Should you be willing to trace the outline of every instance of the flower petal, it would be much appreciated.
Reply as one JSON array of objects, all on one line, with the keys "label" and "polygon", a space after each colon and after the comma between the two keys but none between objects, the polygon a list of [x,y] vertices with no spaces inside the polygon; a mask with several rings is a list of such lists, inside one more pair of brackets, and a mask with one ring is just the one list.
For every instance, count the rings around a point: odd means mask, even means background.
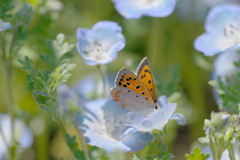
[{"label": "flower petal", "polygon": [[169,118],[172,119],[176,120],[177,124],[180,125],[185,125],[186,121],[185,117],[181,114],[177,113],[175,114],[174,114]]},{"label": "flower petal", "polygon": [[8,29],[12,28],[11,24],[8,22],[3,22],[0,18],[0,32]]},{"label": "flower petal", "polygon": [[240,13],[240,7],[237,5],[228,4],[225,4],[214,7],[211,11],[210,11],[206,19],[205,28],[207,32],[216,33],[220,34],[221,32],[223,35],[224,28],[229,25],[231,24],[235,25],[240,26],[240,17],[238,16]]},{"label": "flower petal", "polygon": [[146,0],[112,0],[113,3],[115,3],[115,7],[118,12],[127,19],[135,19],[139,18],[144,15],[155,17],[165,17],[169,15],[173,12],[174,9],[176,4],[176,0],[154,0],[150,2]]},{"label": "flower petal", "polygon": [[[218,53],[227,48],[226,46],[218,45],[221,44],[216,42],[220,42],[224,41],[224,38],[223,38],[218,35],[216,35],[208,33],[204,33],[195,39],[194,44],[195,49],[199,51],[204,53],[207,56],[212,56]],[[220,43],[223,44],[225,43]]]},{"label": "flower petal", "polygon": [[77,44],[77,48],[80,54],[83,58],[84,59],[86,64],[89,65],[106,64],[116,59],[117,55],[117,52],[124,48],[126,42],[124,36],[120,33],[122,32],[122,28],[115,22],[107,21],[102,21],[97,23],[93,26],[91,30],[82,28],[78,28],[77,31],[77,36],[78,40]]}]

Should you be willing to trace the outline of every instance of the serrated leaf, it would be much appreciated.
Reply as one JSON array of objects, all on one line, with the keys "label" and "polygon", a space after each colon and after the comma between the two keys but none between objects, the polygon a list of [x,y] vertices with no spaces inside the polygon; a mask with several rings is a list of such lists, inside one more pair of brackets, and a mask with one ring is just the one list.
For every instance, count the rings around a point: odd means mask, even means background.
[{"label": "serrated leaf", "polygon": [[46,111],[51,112],[55,111],[58,107],[58,106],[51,107],[47,107],[43,106],[40,105],[40,108]]},{"label": "serrated leaf", "polygon": [[190,154],[186,154],[185,157],[189,160],[205,160],[211,155],[207,154],[204,154],[203,151],[202,153],[200,149],[196,147],[197,148],[194,148],[192,152]]},{"label": "serrated leaf", "polygon": [[37,103],[45,105],[51,98],[45,93],[43,92],[35,92],[34,90],[33,94],[34,98]]},{"label": "serrated leaf", "polygon": [[44,55],[40,55],[39,57],[44,63],[48,64],[51,68],[52,69],[56,68],[56,61],[52,55],[50,54],[46,54]]},{"label": "serrated leaf", "polygon": [[74,45],[72,44],[64,43],[64,36],[61,32],[57,37],[56,40],[51,41],[47,41],[47,43],[53,55],[59,58],[63,56],[65,54],[69,52],[73,49]]},{"label": "serrated leaf", "polygon": [[73,153],[75,158],[78,160],[85,160],[84,152],[79,150],[78,148],[76,149],[74,149]]},{"label": "serrated leaf", "polygon": [[67,144],[72,151],[78,147],[78,145],[76,141],[76,136],[75,135],[71,137],[69,134],[66,134],[65,136],[67,143]]},{"label": "serrated leaf", "polygon": [[162,160],[171,160],[175,157],[172,155],[174,154],[168,153],[167,149],[167,145],[165,144],[159,143],[158,146],[159,150],[158,157]]}]

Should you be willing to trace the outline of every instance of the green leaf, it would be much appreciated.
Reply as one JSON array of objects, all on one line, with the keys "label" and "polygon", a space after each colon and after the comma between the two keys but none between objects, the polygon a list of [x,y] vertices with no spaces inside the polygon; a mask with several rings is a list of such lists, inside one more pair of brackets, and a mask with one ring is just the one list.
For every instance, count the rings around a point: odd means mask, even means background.
[{"label": "green leaf", "polygon": [[32,18],[33,12],[32,6],[27,4],[23,5],[25,6],[22,6],[16,14],[15,16],[16,22],[16,23],[21,25],[23,28],[23,30],[27,30],[26,29]]},{"label": "green leaf", "polygon": [[168,153],[167,149],[167,145],[165,144],[159,143],[158,145],[159,151],[158,156],[160,159],[161,160],[172,160],[174,157],[174,155],[170,153]]},{"label": "green leaf", "polygon": [[35,83],[34,83],[36,79],[35,68],[31,64],[30,60],[28,56],[25,56],[24,60],[17,59],[19,60],[17,61],[23,65],[23,68],[21,68],[25,70],[29,73],[26,75],[27,89],[28,90],[33,90],[35,86]]},{"label": "green leaf", "polygon": [[74,149],[73,153],[75,158],[78,160],[85,160],[84,152],[79,150],[77,147],[76,149]]},{"label": "green leaf", "polygon": [[211,155],[209,154],[205,154],[202,152],[201,151],[199,148],[194,148],[192,152],[190,153],[192,154],[186,154],[185,157],[189,160],[205,160]]},{"label": "green leaf", "polygon": [[65,40],[64,34],[60,33],[59,35],[58,33],[56,40],[50,41],[48,39],[47,43],[53,55],[59,58],[60,57],[61,57],[65,54],[69,52],[73,49],[74,45],[72,44],[69,45],[69,44],[65,42],[64,44],[64,38]]},{"label": "green leaf", "polygon": [[52,68],[50,69],[55,69],[56,65],[56,62],[54,58],[51,54],[44,54],[46,55],[41,55],[39,56],[42,61],[47,64]]},{"label": "green leaf", "polygon": [[1,19],[3,19],[12,16],[9,14],[6,13],[14,8],[12,4],[12,1],[14,0],[1,0],[0,7],[1,8],[0,11],[0,15]]},{"label": "green leaf", "polygon": [[67,144],[72,151],[78,147],[78,145],[76,141],[76,137],[75,134],[72,138],[69,134],[66,134],[65,136],[67,143]]},{"label": "green leaf", "polygon": [[75,67],[75,64],[68,64],[69,62],[69,60],[65,60],[63,64],[59,66],[49,75],[51,78],[48,84],[49,88],[48,86],[48,91],[51,92],[56,89],[57,86],[62,83],[66,82],[67,80],[71,75],[70,73],[67,73]]}]

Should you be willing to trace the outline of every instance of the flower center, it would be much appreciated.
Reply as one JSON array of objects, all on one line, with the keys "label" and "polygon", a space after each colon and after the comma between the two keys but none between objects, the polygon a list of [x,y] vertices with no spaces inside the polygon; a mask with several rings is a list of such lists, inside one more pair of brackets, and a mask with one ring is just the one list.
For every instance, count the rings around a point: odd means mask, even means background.
[{"label": "flower center", "polygon": [[113,115],[109,117],[107,116],[104,117],[106,125],[106,130],[109,135],[110,136],[116,140],[120,140],[121,139],[120,137],[122,133],[122,130],[120,124],[122,124],[122,123],[120,120],[119,123],[116,119],[115,115]]},{"label": "flower center", "polygon": [[104,53],[102,44],[96,41],[91,42],[93,43],[88,43],[84,52],[85,56],[90,59],[99,61],[100,62],[104,60],[106,56],[105,55]]},{"label": "flower center", "polygon": [[161,3],[162,0],[134,0],[133,3],[140,8],[150,8],[156,6],[160,3]]},{"label": "flower center", "polygon": [[231,24],[227,26],[226,26],[223,31],[224,32],[224,36],[228,39],[230,40],[228,41],[232,44],[230,45],[236,45],[234,44],[240,43],[240,27],[236,25]]}]

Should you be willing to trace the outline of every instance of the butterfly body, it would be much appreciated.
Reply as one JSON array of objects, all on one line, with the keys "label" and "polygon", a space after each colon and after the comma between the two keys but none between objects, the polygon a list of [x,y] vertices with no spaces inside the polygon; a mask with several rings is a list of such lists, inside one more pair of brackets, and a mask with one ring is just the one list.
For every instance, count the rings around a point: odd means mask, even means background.
[{"label": "butterfly body", "polygon": [[159,108],[159,104],[157,102],[155,91],[154,81],[152,73],[149,62],[147,58],[144,58],[139,65],[137,71],[137,75],[136,75],[131,71],[126,68],[123,68],[118,72],[117,77],[115,81],[116,87],[112,88],[111,93],[114,100],[120,103],[123,107],[140,114],[144,116],[146,116],[151,113],[156,109]]}]

